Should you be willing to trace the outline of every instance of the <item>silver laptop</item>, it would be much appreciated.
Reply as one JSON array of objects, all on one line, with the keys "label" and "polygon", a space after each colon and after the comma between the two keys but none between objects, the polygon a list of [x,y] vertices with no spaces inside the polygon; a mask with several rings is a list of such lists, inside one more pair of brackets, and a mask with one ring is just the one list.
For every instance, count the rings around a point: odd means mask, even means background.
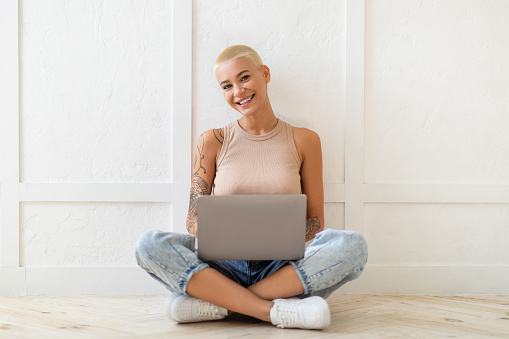
[{"label": "silver laptop", "polygon": [[198,197],[197,202],[198,224],[198,257],[203,260],[296,260],[304,258],[307,202],[307,195],[300,194],[298,195],[229,195],[221,196],[207,195]]}]

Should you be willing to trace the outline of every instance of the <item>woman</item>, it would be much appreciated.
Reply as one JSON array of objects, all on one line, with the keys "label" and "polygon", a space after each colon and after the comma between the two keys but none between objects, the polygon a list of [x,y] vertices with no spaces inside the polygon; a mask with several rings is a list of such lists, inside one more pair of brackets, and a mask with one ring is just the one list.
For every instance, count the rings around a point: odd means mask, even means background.
[{"label": "woman", "polygon": [[[199,138],[194,160],[187,228],[189,234],[154,231],[145,232],[138,240],[136,255],[139,265],[172,292],[166,303],[166,313],[169,319],[178,322],[191,322],[221,319],[234,312],[245,314],[281,327],[320,329],[330,325],[330,312],[325,299],[336,289],[360,275],[367,260],[367,245],[362,236],[352,231],[324,230],[324,211],[321,146],[319,136],[309,129],[293,127],[275,117],[267,92],[267,86],[270,81],[270,71],[253,48],[241,45],[226,48],[217,59],[214,70],[216,79],[228,104],[243,116],[223,128],[206,131]],[[306,241],[312,241],[306,249],[304,258],[296,261],[218,261],[204,262],[198,259],[194,247],[198,225],[197,220],[196,200],[199,195],[210,195],[214,186],[214,195],[241,194],[307,194],[307,220]]]}]

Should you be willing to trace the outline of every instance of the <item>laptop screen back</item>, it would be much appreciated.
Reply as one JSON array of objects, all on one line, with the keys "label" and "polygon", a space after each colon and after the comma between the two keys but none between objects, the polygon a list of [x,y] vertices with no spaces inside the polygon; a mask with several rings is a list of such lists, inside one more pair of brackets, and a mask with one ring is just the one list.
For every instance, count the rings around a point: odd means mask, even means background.
[{"label": "laptop screen back", "polygon": [[304,258],[306,219],[306,195],[252,195],[200,196],[197,201],[198,219],[198,257],[203,260],[296,260]]}]

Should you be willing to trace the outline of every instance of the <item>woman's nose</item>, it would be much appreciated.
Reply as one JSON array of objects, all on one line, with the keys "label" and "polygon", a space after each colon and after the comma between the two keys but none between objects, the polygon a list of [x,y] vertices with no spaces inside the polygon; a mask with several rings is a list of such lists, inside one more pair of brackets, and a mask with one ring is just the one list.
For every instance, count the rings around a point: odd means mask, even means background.
[{"label": "woman's nose", "polygon": [[245,89],[241,86],[235,86],[235,96],[237,96],[237,97],[241,95],[245,92]]}]

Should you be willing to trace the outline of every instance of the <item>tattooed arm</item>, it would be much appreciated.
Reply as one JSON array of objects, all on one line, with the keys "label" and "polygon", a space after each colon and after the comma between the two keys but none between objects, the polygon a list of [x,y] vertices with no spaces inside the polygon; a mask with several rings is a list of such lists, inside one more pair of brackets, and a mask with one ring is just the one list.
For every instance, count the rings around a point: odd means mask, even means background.
[{"label": "tattooed arm", "polygon": [[305,241],[308,241],[313,239],[317,233],[321,230],[323,230],[323,226],[321,224],[320,218],[315,216],[315,217],[308,218],[306,222],[306,232]]},{"label": "tattooed arm", "polygon": [[293,127],[294,138],[297,150],[302,161],[301,170],[301,181],[302,193],[307,195],[307,211],[306,234],[306,241],[313,240],[316,234],[324,229],[324,198],[323,187],[322,164],[322,156],[320,138],[316,133],[308,129]]},{"label": "tattooed arm", "polygon": [[186,227],[189,233],[196,236],[198,227],[197,218],[197,198],[201,195],[210,195],[211,193],[216,167],[216,160],[221,148],[223,140],[223,129],[216,129],[204,132],[199,138],[196,149],[193,163],[191,187],[188,216],[186,222]]}]

